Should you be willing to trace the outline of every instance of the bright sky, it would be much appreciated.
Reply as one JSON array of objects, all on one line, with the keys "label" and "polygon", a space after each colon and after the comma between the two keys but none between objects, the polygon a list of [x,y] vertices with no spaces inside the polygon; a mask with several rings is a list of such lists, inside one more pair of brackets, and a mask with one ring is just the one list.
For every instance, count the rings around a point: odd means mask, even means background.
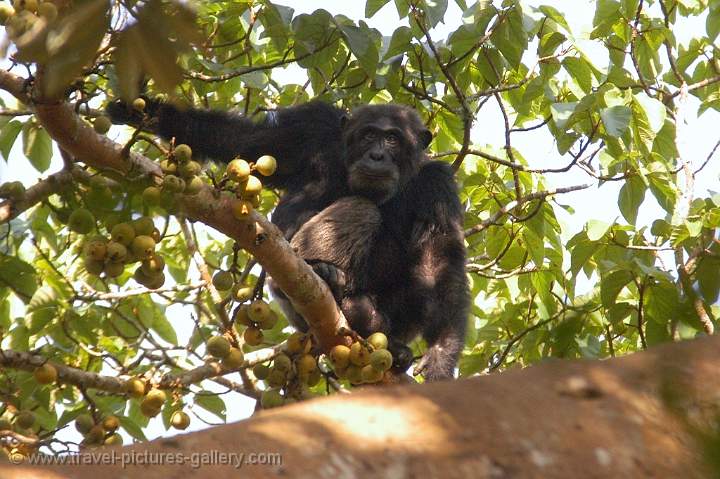
[{"label": "bright sky", "polygon": [[[558,197],[560,203],[572,205],[576,212],[572,217],[560,212],[566,239],[578,232],[589,219],[600,219],[610,222],[621,216],[617,207],[617,195],[621,184],[617,182]],[[697,102],[691,99],[688,103],[687,125],[681,129],[682,135],[679,139],[680,152],[696,165],[702,163],[720,137],[717,126],[720,122],[720,115],[716,112],[707,112],[700,118],[696,118]],[[531,133],[516,134],[513,138],[514,144],[533,167],[557,167],[566,165],[568,160],[559,156],[549,133],[541,129]],[[566,13],[574,34],[579,37],[590,28],[595,7],[594,1],[582,0],[528,0],[527,5],[549,4]],[[342,2],[335,0],[278,0],[278,3],[295,8],[295,14],[306,13],[322,8],[333,14],[343,14],[353,19],[364,18],[365,1]],[[493,102],[489,102],[478,117],[478,123],[473,132],[473,142],[480,145],[489,144],[500,148],[504,142],[504,130],[499,112]],[[30,186],[38,179],[38,175],[23,156],[19,140],[13,151],[11,167],[0,159],[0,182],[18,179]],[[385,35],[391,35],[395,28],[408,22],[398,20],[392,0],[367,22],[370,26],[378,29]],[[696,194],[700,195],[717,186],[720,173],[720,159],[713,159],[696,181]],[[454,1],[450,1],[444,24],[440,24],[432,33],[434,38],[443,39],[461,23],[461,13]],[[549,188],[593,182],[592,178],[580,171],[572,171],[548,176]],[[253,403],[234,394],[225,396],[228,404],[228,418],[233,421],[250,416]],[[640,211],[639,224],[649,224],[653,218],[665,216],[649,192]],[[678,25],[673,31],[681,42],[685,42],[695,32],[704,31],[704,18]],[[291,68],[273,73],[278,80],[296,83],[303,83],[298,77],[299,68]],[[587,50],[598,67],[603,67],[607,61],[603,48],[589,45]],[[157,417],[146,432],[149,437],[168,435]],[[56,153],[50,170],[44,175],[60,170],[61,159]],[[205,428],[200,421],[194,420],[189,430]]]}]

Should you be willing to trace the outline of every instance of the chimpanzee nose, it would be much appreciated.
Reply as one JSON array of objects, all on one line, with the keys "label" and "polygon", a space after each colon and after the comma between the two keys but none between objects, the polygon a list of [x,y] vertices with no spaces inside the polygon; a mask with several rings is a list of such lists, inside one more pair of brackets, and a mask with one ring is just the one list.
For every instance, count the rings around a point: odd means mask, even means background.
[{"label": "chimpanzee nose", "polygon": [[383,159],[383,155],[384,156],[382,151],[370,151],[369,155],[372,160],[376,161],[380,161]]}]

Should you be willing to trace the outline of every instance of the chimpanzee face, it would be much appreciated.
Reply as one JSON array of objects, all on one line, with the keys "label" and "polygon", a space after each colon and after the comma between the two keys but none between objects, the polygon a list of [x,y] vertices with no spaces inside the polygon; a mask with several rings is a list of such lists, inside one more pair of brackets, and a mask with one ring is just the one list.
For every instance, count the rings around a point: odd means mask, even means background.
[{"label": "chimpanzee face", "polygon": [[431,139],[430,133],[420,122],[415,113],[395,105],[366,106],[345,125],[345,137],[347,149],[348,184],[353,193],[369,198],[378,204],[384,203],[398,193],[418,171],[420,162],[424,156],[423,151]]}]

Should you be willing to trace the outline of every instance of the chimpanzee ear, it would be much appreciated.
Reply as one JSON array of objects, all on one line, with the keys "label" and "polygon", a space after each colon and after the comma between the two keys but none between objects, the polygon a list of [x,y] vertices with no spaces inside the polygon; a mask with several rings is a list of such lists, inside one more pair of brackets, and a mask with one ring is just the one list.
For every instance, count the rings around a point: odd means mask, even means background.
[{"label": "chimpanzee ear", "polygon": [[431,142],[433,137],[432,133],[427,129],[422,129],[424,130],[420,131],[418,137],[420,141],[423,146],[423,149],[427,148]]}]

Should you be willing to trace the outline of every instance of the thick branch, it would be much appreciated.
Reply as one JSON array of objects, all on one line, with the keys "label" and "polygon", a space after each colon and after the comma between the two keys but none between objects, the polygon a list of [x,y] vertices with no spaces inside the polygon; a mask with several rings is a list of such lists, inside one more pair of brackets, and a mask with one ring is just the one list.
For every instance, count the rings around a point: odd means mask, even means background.
[{"label": "thick branch", "polygon": [[278,228],[261,215],[254,212],[250,221],[240,222],[233,217],[230,204],[231,199],[226,196],[216,197],[212,189],[206,188],[196,196],[183,198],[183,206],[186,214],[191,218],[211,226],[237,241],[239,245],[253,255],[280,288],[290,299],[296,311],[305,318],[319,342],[322,349],[328,350],[333,346],[349,340],[338,334],[338,329],[348,326],[326,285],[293,250]]},{"label": "thick branch", "polygon": [[6,70],[0,68],[0,87],[11,94],[19,101],[26,104],[30,104],[31,102],[26,90],[26,81],[25,79]]},{"label": "thick branch", "polygon": [[9,199],[0,202],[0,224],[8,222],[23,212],[57,192],[62,186],[67,185],[79,180],[85,182],[90,180],[91,175],[78,167],[71,170],[63,170],[50,176],[27,189],[21,199],[15,200]]},{"label": "thick branch", "polygon": [[[366,389],[350,395],[339,395],[262,412],[236,424],[117,449],[117,456],[219,454],[277,453],[278,462],[242,467],[242,477],[261,478],[276,476],[318,479],[412,477],[452,479],[530,478],[559,479],[587,477],[596,479],[653,477],[699,479],[717,476],[717,408],[720,380],[718,361],[720,338],[706,338],[680,343],[672,343],[627,357],[607,360],[546,362],[532,367],[457,381],[437,382],[420,387],[396,386]],[[141,475],[145,479],[182,477],[193,473],[188,464],[132,465],[118,462],[111,465],[86,463],[58,468],[6,467],[12,479],[35,477],[37,473],[52,473],[54,477],[80,479]],[[220,464],[211,466],[203,477],[229,478],[238,476],[237,468]]]},{"label": "thick branch", "polygon": [[123,174],[155,176],[161,176],[161,170],[158,164],[139,154],[130,151],[126,159],[123,155],[123,147],[104,136],[97,134],[92,127],[80,118],[69,104],[64,103],[35,104],[36,117],[54,140],[66,151],[77,160],[99,169],[111,169]]}]

